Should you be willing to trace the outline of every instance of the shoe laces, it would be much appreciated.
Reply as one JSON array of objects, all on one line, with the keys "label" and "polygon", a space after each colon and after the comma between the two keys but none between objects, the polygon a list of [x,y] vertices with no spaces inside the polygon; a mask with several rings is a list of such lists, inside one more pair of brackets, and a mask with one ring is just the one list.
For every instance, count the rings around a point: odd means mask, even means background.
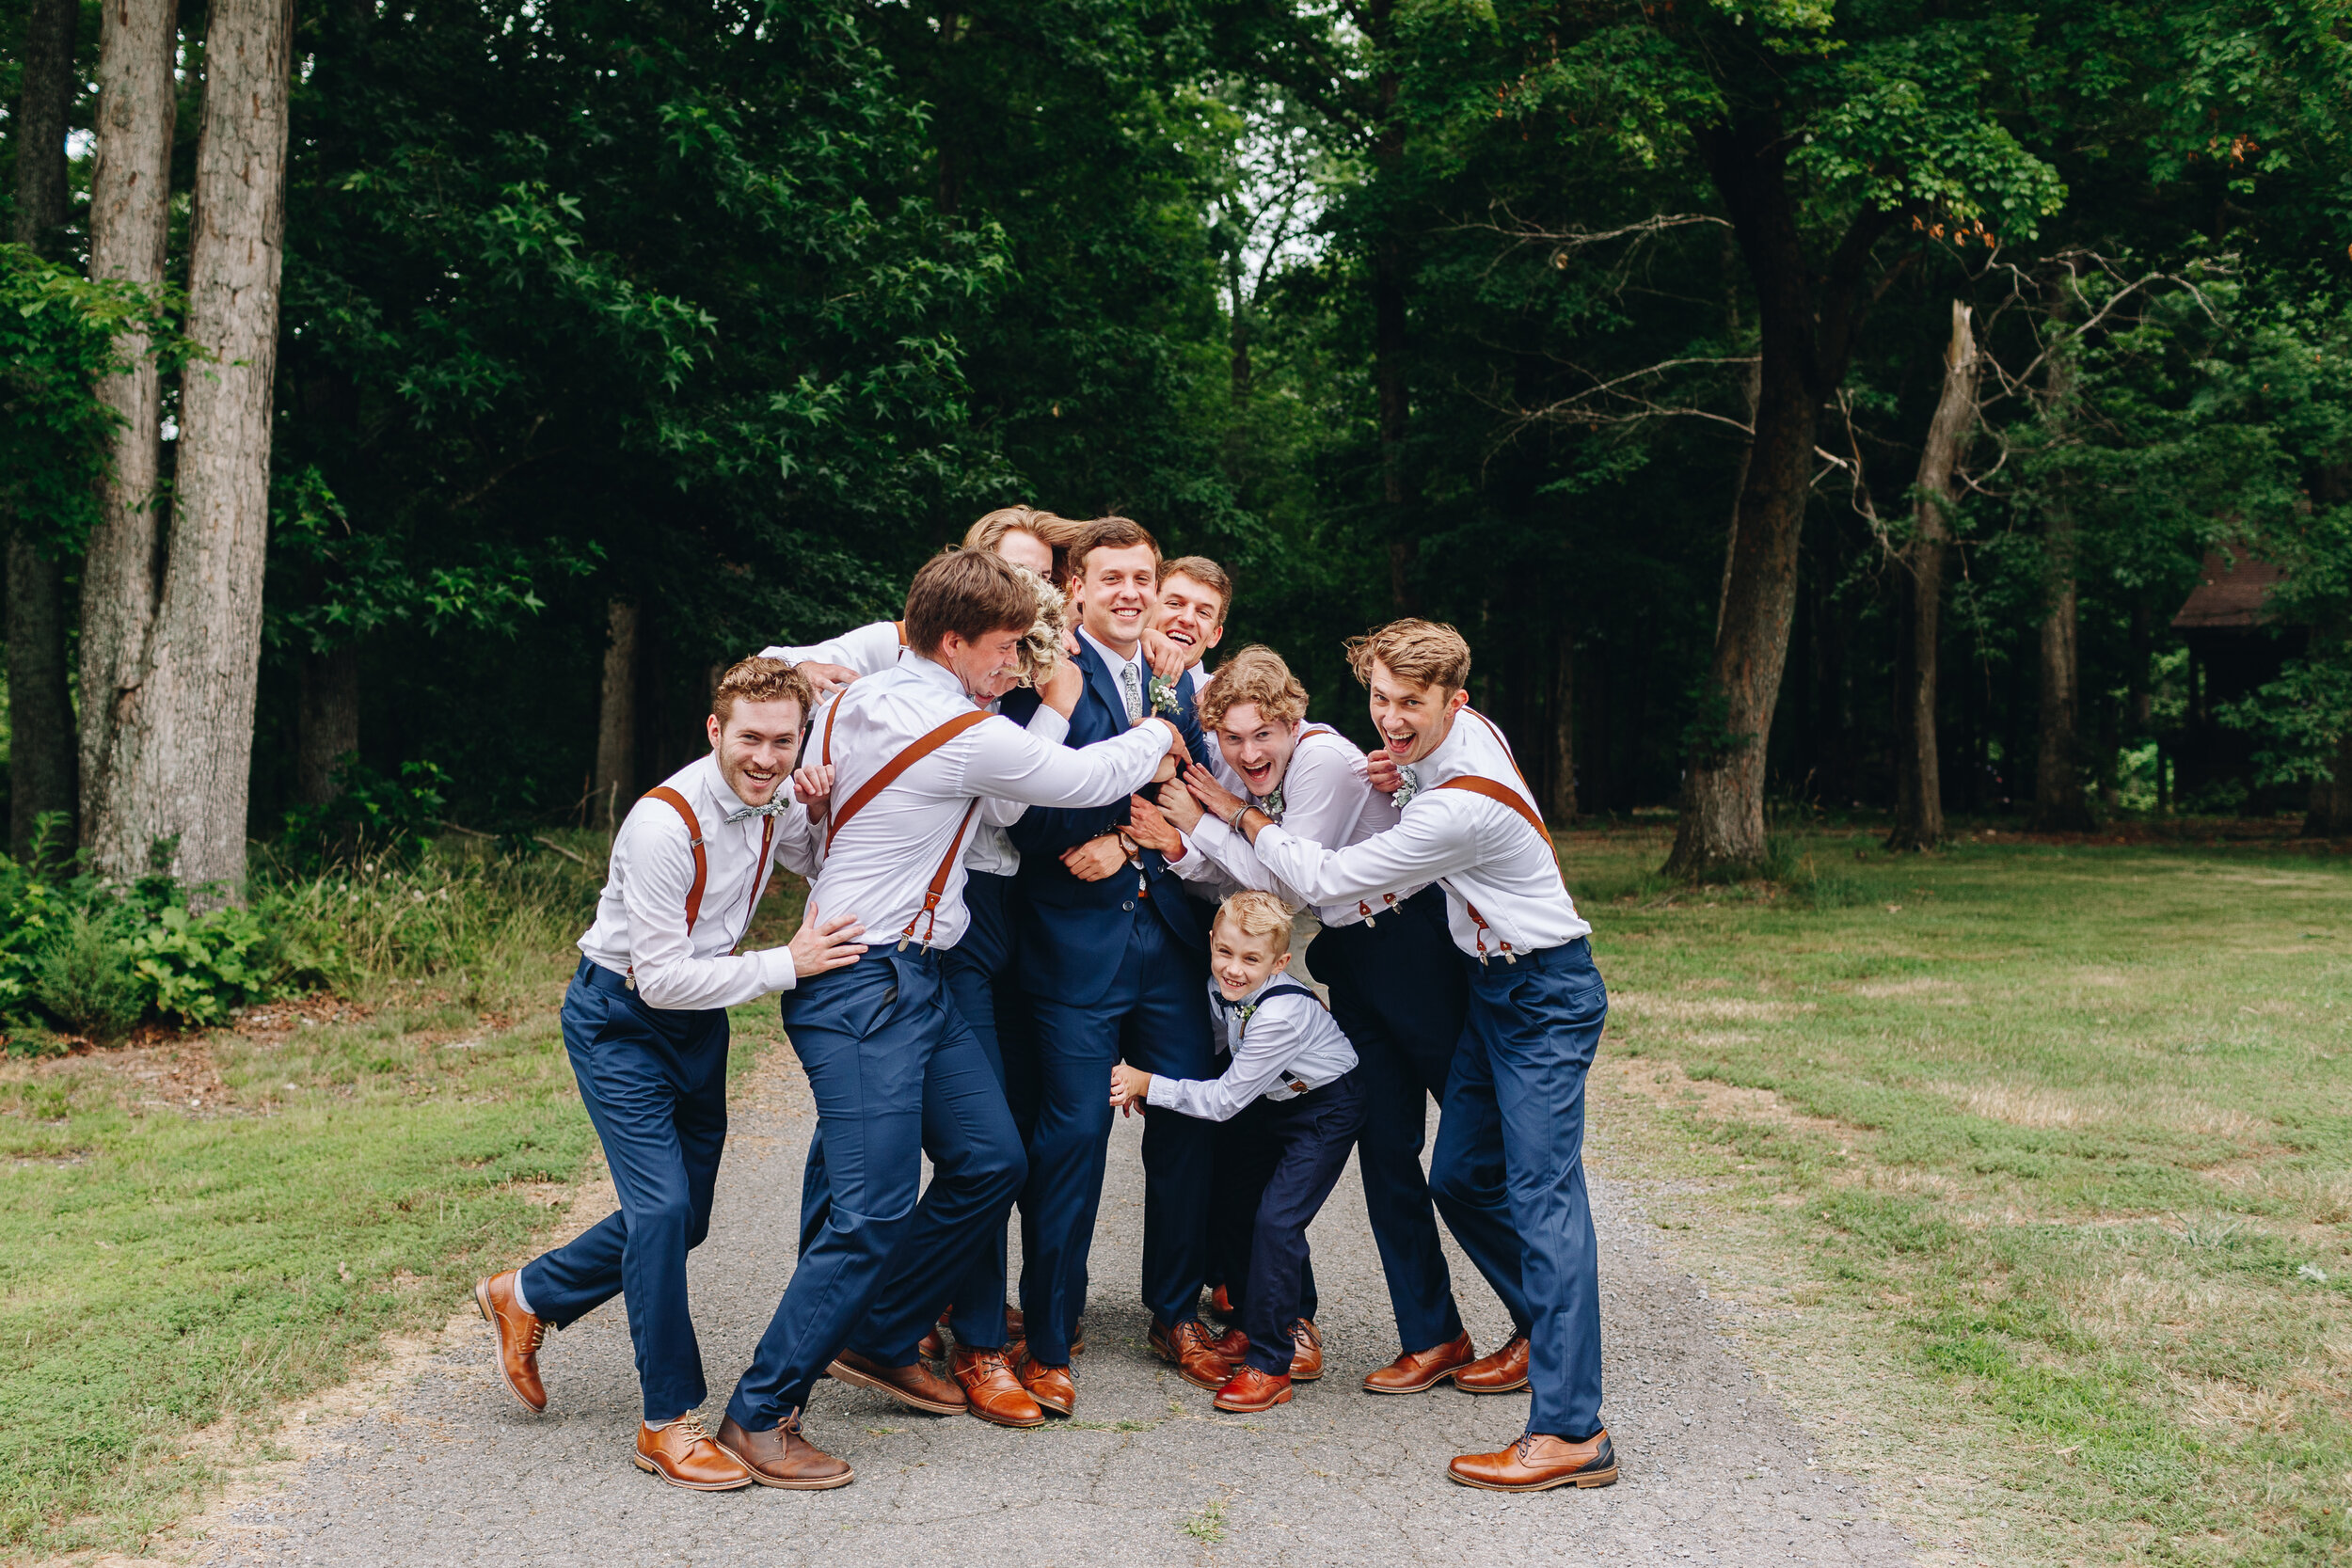
[{"label": "shoe laces", "polygon": [[668,1430],[679,1433],[690,1449],[697,1443],[716,1443],[714,1438],[699,1416],[686,1416],[674,1422]]},{"label": "shoe laces", "polygon": [[544,1345],[549,1327],[547,1320],[534,1318],[532,1323],[525,1349],[528,1354],[536,1354]]}]

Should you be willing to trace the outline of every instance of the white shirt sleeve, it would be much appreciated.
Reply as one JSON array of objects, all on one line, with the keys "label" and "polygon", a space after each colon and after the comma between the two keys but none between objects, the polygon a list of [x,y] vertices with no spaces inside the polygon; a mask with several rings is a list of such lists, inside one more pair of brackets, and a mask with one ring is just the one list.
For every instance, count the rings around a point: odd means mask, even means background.
[{"label": "white shirt sleeve", "polygon": [[1250,845],[1257,857],[1277,879],[1317,906],[1355,900],[1408,883],[1431,881],[1476,867],[1483,856],[1479,824],[1468,802],[1417,800],[1396,827],[1336,852],[1293,834],[1278,824],[1263,828]]},{"label": "white shirt sleeve", "polygon": [[[1069,720],[1042,701],[1025,727],[1026,733],[1049,747],[1061,748],[1069,733]],[[990,825],[1008,828],[1018,822],[1027,810],[1028,802],[999,798],[984,799],[980,811],[980,821]]]},{"label": "white shirt sleeve", "polygon": [[[796,800],[793,810],[777,817],[777,831],[772,855],[773,864],[811,879],[821,869],[825,840],[821,825],[812,820],[806,808]],[[788,781],[783,787],[789,790]]]},{"label": "white shirt sleeve", "polygon": [[678,1010],[729,1007],[795,985],[795,969],[788,950],[779,947],[742,954],[695,958],[687,927],[685,903],[693,879],[691,843],[683,821],[666,805],[633,810],[616,837],[615,859],[626,851],[628,868],[621,891],[630,936],[629,962],[638,995],[650,1007]]},{"label": "white shirt sleeve", "polygon": [[1158,723],[1140,724],[1117,736],[1078,749],[1048,743],[1002,716],[973,729],[974,743],[965,754],[963,786],[970,794],[1043,806],[1091,807],[1110,804],[1144,786],[1156,770],[1159,757],[1168,753],[1167,729]]},{"label": "white shirt sleeve", "polygon": [[1301,1022],[1305,1017],[1303,999],[1291,998],[1303,1006],[1261,1010],[1248,1021],[1224,1075],[1215,1080],[1184,1080],[1152,1073],[1146,1102],[1202,1119],[1225,1122],[1280,1081],[1291,1062],[1308,1043]]},{"label": "white shirt sleeve", "polygon": [[761,657],[782,658],[793,664],[813,661],[844,666],[864,677],[895,666],[900,650],[896,622],[884,621],[857,627],[814,645],[801,646],[773,645],[761,650]]}]

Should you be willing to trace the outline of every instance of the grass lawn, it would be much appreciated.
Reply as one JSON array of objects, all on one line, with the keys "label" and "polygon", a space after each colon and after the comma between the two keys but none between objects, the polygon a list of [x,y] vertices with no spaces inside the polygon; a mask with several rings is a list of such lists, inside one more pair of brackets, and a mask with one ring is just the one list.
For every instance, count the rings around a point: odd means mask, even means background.
[{"label": "grass lawn", "polygon": [[1862,834],[1804,839],[1816,897],[1665,887],[1647,875],[1664,857],[1662,832],[1564,833],[1565,872],[1592,921],[1613,1003],[1595,1110],[1601,1158],[1669,1180],[1651,1211],[1776,1381],[1826,1433],[1829,1455],[1872,1473],[1924,1542],[1952,1561],[2307,1562],[2352,1553],[2352,868],[2279,845],[2249,849],[2056,847],[1974,840],[1932,857],[1887,857]]}]

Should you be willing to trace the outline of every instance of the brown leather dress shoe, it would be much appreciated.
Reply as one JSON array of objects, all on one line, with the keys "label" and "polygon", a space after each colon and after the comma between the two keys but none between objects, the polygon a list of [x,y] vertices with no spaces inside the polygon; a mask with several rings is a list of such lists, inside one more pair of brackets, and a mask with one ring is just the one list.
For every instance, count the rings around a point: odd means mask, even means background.
[{"label": "brown leather dress shoe", "polygon": [[1009,1305],[1006,1308],[1006,1328],[1009,1341],[1025,1338],[1025,1318],[1022,1308]]},{"label": "brown leather dress shoe", "polygon": [[1512,1392],[1527,1387],[1530,1380],[1530,1345],[1527,1336],[1514,1335],[1502,1348],[1454,1370],[1452,1378],[1456,1387],[1472,1394],[1497,1394]]},{"label": "brown leather dress shoe", "polygon": [[545,1413],[547,1398],[535,1357],[544,1341],[549,1325],[543,1320],[523,1310],[514,1300],[518,1271],[510,1271],[477,1282],[474,1294],[479,1310],[497,1333],[499,1369],[511,1393],[532,1413]]},{"label": "brown leather dress shoe", "polygon": [[1558,1436],[1527,1434],[1499,1453],[1458,1456],[1450,1463],[1449,1475],[1455,1481],[1477,1488],[1501,1491],[1536,1491],[1572,1484],[1582,1489],[1611,1485],[1618,1479],[1617,1460],[1609,1434],[1604,1431],[1575,1444]]},{"label": "brown leather dress shoe", "polygon": [[979,1419],[1006,1427],[1027,1428],[1042,1425],[1046,1418],[1042,1408],[1014,1374],[1002,1350],[958,1349],[950,1365],[950,1373],[965,1393],[968,1412]]},{"label": "brown leather dress shoe", "polygon": [[[1025,1318],[1019,1308],[1007,1307],[1007,1342],[1005,1348],[1008,1360],[1017,1367],[1026,1350]],[[1069,1350],[1073,1355],[1085,1353],[1088,1347],[1082,1318],[1073,1323]]]},{"label": "brown leather dress shoe", "polygon": [[1232,1365],[1216,1350],[1206,1326],[1195,1318],[1170,1327],[1154,1321],[1150,1333],[1150,1344],[1156,1355],[1175,1366],[1184,1378],[1200,1388],[1219,1390],[1233,1377]]},{"label": "brown leather dress shoe", "polygon": [[1212,1348],[1229,1362],[1237,1367],[1245,1356],[1249,1343],[1247,1331],[1237,1324],[1233,1324],[1211,1340]]},{"label": "brown leather dress shoe", "polygon": [[1319,1333],[1311,1320],[1300,1319],[1292,1323],[1291,1334],[1295,1349],[1287,1377],[1294,1382],[1312,1381],[1320,1378],[1324,1371],[1323,1347]]},{"label": "brown leather dress shoe", "polygon": [[838,1381],[884,1393],[907,1407],[926,1414],[951,1415],[961,1413],[967,1404],[961,1387],[932,1372],[919,1361],[907,1367],[889,1368],[854,1353],[844,1351],[830,1363],[827,1374]]},{"label": "brown leather dress shoe", "polygon": [[1430,1389],[1460,1369],[1470,1365],[1474,1358],[1474,1349],[1466,1331],[1452,1341],[1427,1351],[1404,1353],[1389,1365],[1366,1375],[1361,1383],[1365,1390],[1377,1394],[1411,1394]]},{"label": "brown leather dress shoe", "polygon": [[723,1418],[714,1442],[749,1469],[752,1479],[760,1485],[781,1489],[819,1490],[848,1485],[854,1476],[849,1463],[818,1449],[802,1436],[800,1414],[797,1410],[776,1427],[761,1433],[749,1433],[730,1418]]},{"label": "brown leather dress shoe", "polygon": [[918,1341],[917,1352],[919,1358],[927,1360],[940,1360],[946,1357],[946,1338],[950,1331],[949,1316],[943,1313],[933,1327]]},{"label": "brown leather dress shoe", "polygon": [[1237,1315],[1232,1302],[1228,1286],[1219,1283],[1211,1292],[1207,1306],[1208,1312],[1221,1321],[1232,1323]]},{"label": "brown leather dress shoe", "polygon": [[1292,1377],[1266,1373],[1254,1366],[1243,1365],[1218,1391],[1213,1403],[1216,1409],[1232,1413],[1259,1413],[1293,1399]]},{"label": "brown leather dress shoe", "polygon": [[637,1467],[680,1488],[708,1491],[735,1490],[752,1484],[755,1477],[748,1467],[716,1443],[698,1418],[687,1416],[657,1432],[641,1422],[632,1460]]},{"label": "brown leather dress shoe", "polygon": [[1024,1388],[1040,1406],[1067,1417],[1074,1413],[1075,1393],[1070,1367],[1066,1366],[1049,1366],[1028,1358],[1025,1354],[1014,1365],[1016,1377]]}]

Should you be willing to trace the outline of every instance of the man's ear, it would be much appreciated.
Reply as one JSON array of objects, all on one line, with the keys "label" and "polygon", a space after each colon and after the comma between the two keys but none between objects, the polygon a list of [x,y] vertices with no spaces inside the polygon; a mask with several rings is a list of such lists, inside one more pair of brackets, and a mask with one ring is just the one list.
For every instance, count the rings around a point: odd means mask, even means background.
[{"label": "man's ear", "polygon": [[714,751],[719,748],[722,741],[723,730],[719,717],[715,713],[707,716],[707,734],[709,742]]},{"label": "man's ear", "polygon": [[1221,641],[1225,628],[1224,625],[1222,621],[1216,625],[1205,638],[1202,647],[1203,654],[1214,649]]},{"label": "man's ear", "polygon": [[1469,698],[1466,687],[1455,689],[1448,705],[1449,714],[1457,713],[1468,704]]},{"label": "man's ear", "polygon": [[1278,974],[1286,971],[1295,954],[1286,951],[1276,960],[1270,973],[1272,974]]}]

